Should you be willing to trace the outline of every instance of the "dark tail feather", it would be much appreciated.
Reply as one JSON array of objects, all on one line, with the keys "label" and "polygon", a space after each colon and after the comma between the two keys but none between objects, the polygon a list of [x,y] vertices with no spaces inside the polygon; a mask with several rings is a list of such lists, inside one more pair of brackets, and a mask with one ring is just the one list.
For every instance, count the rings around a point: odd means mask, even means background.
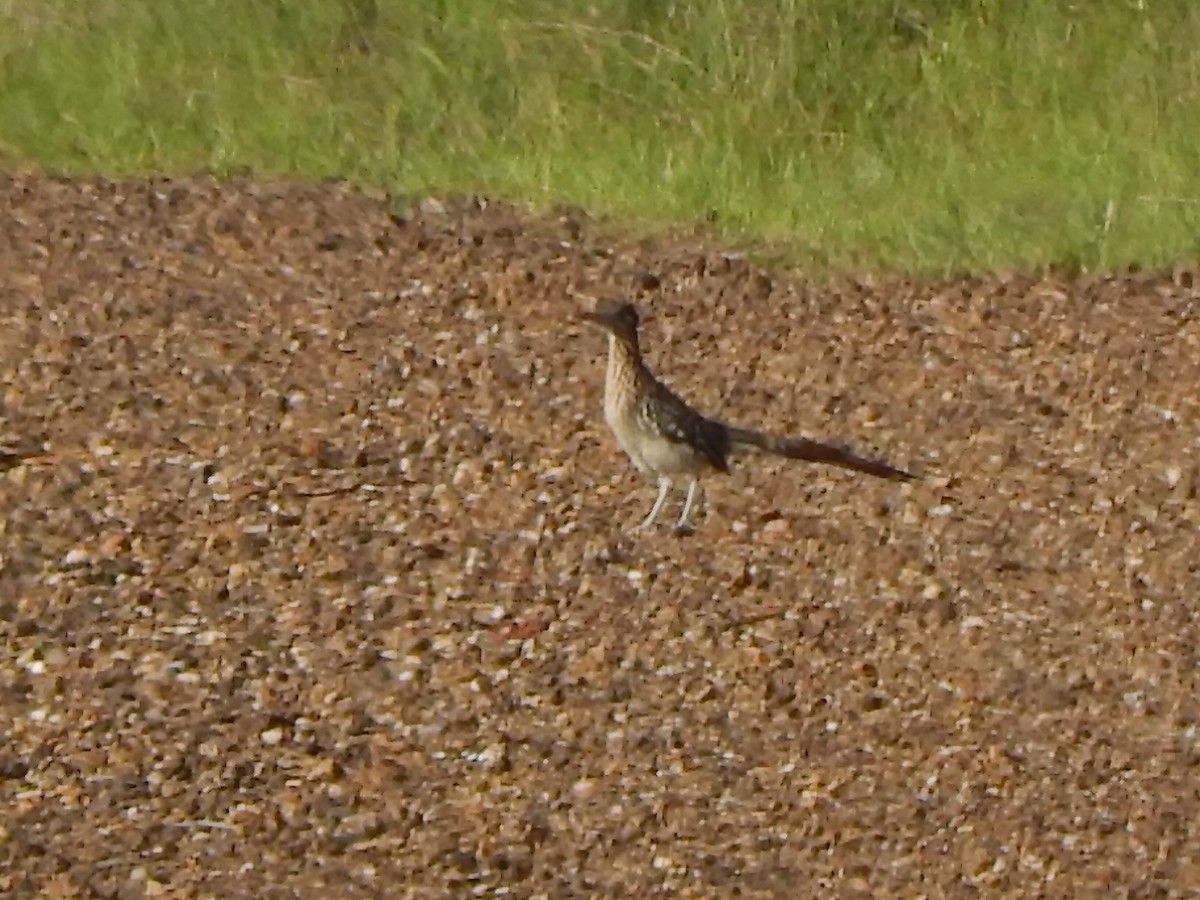
[{"label": "dark tail feather", "polygon": [[729,436],[734,447],[753,448],[789,458],[824,463],[869,474],[876,477],[897,480],[909,480],[915,478],[913,474],[894,467],[882,461],[870,459],[856,455],[844,446],[824,443],[798,437],[777,437],[746,429],[729,427]]}]

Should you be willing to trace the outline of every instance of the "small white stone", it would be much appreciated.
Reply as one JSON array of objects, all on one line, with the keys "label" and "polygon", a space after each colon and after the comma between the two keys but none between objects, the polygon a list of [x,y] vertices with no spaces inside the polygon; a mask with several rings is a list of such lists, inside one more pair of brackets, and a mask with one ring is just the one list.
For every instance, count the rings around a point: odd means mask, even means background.
[{"label": "small white stone", "polygon": [[489,769],[497,768],[505,758],[506,754],[504,745],[500,743],[493,743],[478,754],[478,758],[479,762]]},{"label": "small white stone", "polygon": [[572,793],[582,799],[587,799],[594,795],[596,788],[596,784],[594,780],[584,778],[577,781],[572,785]]},{"label": "small white stone", "polygon": [[273,728],[260,733],[260,740],[263,745],[268,746],[274,746],[279,744],[283,738],[283,730],[280,728]]},{"label": "small white stone", "polygon": [[77,566],[87,564],[90,560],[90,553],[84,548],[78,547],[72,549],[65,554],[62,560],[62,564],[66,566]]}]

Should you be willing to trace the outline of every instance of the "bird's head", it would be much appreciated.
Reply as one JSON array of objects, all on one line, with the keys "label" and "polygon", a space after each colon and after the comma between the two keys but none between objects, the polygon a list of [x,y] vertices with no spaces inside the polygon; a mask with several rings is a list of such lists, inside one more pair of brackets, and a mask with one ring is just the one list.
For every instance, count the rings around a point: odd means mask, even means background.
[{"label": "bird's head", "polygon": [[591,311],[583,313],[582,318],[622,340],[636,347],[639,316],[635,306],[631,302],[608,299],[599,299]]}]

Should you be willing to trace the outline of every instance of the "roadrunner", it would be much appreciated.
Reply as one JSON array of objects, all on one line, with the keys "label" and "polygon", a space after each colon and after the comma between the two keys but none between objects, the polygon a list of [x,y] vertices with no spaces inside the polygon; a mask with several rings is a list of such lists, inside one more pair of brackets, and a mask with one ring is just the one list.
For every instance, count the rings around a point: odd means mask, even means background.
[{"label": "roadrunner", "polygon": [[656,520],[676,479],[687,479],[687,494],[677,528],[687,528],[700,474],[709,469],[729,472],[728,459],[733,452],[756,450],[791,458],[830,464],[892,480],[910,480],[913,475],[883,462],[861,457],[838,445],[822,443],[801,437],[778,437],[729,425],[701,415],[654,377],[641,358],[638,337],[639,316],[632,303],[601,300],[583,318],[608,332],[609,344],[604,403],[605,418],[618,443],[638,470],[658,480],[658,495],[648,515],[634,530],[644,529]]}]

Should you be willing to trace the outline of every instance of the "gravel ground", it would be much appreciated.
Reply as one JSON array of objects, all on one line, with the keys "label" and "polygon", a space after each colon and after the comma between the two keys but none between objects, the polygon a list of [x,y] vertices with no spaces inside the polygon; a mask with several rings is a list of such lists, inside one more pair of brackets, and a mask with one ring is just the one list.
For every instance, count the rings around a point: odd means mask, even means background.
[{"label": "gravel ground", "polygon": [[[1200,881],[1200,707],[1197,668],[1200,329],[1194,271],[1071,277],[1045,272],[924,283],[898,278],[814,282],[765,270],[689,235],[646,241],[620,236],[568,208],[546,218],[479,201],[422,202],[403,215],[344,186],[205,181],[85,182],[26,175],[0,179],[0,888],[9,896],[402,897],[1115,897],[1186,896]],[[636,297],[654,369],[699,407],[737,423],[842,440],[924,474],[909,486],[782,460],[746,457],[729,476],[709,478],[696,532],[629,533],[655,494],[618,452],[602,421],[603,339],[578,322],[570,291]]]}]

